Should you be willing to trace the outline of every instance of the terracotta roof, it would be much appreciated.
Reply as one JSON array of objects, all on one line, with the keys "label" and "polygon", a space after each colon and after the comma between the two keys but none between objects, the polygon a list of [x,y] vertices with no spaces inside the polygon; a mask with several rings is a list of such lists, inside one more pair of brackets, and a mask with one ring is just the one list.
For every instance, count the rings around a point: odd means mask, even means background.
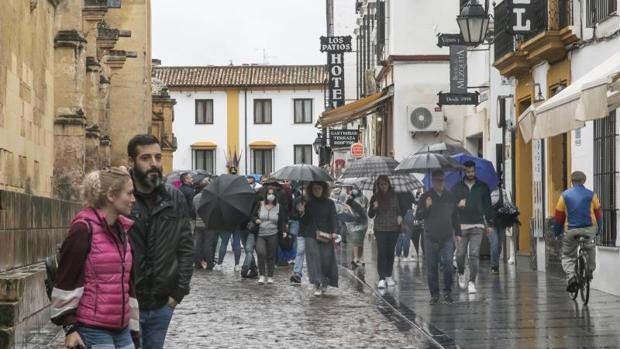
[{"label": "terracotta roof", "polygon": [[180,87],[264,87],[275,86],[323,86],[327,78],[326,66],[322,65],[249,65],[245,66],[177,66],[161,66],[153,67],[153,76],[163,81],[169,88]]}]

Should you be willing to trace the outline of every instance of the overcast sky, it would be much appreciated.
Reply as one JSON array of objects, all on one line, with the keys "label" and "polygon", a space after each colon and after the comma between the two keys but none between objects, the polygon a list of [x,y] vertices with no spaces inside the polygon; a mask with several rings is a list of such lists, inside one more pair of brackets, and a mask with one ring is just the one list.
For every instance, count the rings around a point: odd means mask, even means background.
[{"label": "overcast sky", "polygon": [[[153,58],[161,59],[163,65],[228,65],[231,61],[236,65],[245,63],[294,64],[325,64],[326,54],[319,52],[319,37],[326,33],[325,0],[152,0],[152,28]],[[354,4],[356,0],[334,0],[336,9],[336,35],[352,35],[355,19]]]}]

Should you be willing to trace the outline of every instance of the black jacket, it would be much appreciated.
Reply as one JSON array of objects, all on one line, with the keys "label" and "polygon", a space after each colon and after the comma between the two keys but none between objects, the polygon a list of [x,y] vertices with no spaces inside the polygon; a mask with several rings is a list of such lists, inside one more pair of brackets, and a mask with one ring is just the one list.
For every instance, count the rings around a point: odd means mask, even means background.
[{"label": "black jacket", "polygon": [[336,208],[334,202],[330,199],[320,198],[322,199],[312,199],[306,202],[304,211],[300,221],[300,229],[299,236],[306,238],[312,238],[316,239],[316,230],[318,229],[327,233],[338,233],[338,225]]},{"label": "black jacket", "polygon": [[135,222],[129,232],[131,242],[134,254],[134,276],[137,299],[141,310],[150,310],[160,308],[166,304],[170,296],[180,303],[185,295],[190,292],[190,282],[193,270],[193,241],[190,229],[189,211],[185,197],[180,191],[169,185],[162,185],[154,191],[154,205],[151,212],[142,194],[136,193],[136,201],[132,210],[131,217]]},{"label": "black jacket", "polygon": [[[424,220],[426,233],[424,237],[436,242],[441,242],[450,239],[454,235],[461,236],[461,231],[457,211],[457,202],[454,197],[449,191],[445,190],[440,197],[432,188],[420,197],[416,211],[416,220]],[[432,205],[426,209],[426,198],[432,197]]]},{"label": "black jacket", "polygon": [[178,189],[183,193],[183,194],[186,200],[188,206],[190,210],[190,216],[191,220],[196,218],[195,213],[195,209],[193,203],[193,199],[195,195],[195,190],[191,186],[184,184]]},{"label": "black jacket", "polygon": [[460,224],[484,224],[488,226],[493,226],[494,215],[491,206],[491,202],[490,191],[488,185],[480,180],[477,180],[471,189],[462,181],[459,182],[451,189],[457,203],[462,199],[466,199],[466,206],[462,209],[458,209],[459,217]]}]

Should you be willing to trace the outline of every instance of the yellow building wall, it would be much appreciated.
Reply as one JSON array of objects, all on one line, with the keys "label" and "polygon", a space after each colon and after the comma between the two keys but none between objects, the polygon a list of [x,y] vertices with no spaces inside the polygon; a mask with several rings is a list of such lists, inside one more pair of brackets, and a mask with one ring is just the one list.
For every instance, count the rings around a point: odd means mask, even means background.
[{"label": "yellow building wall", "polygon": [[239,124],[240,122],[239,107],[240,89],[226,89],[227,97],[227,144],[226,155],[230,157],[234,156],[236,153],[238,156],[241,150],[239,144]]},{"label": "yellow building wall", "polygon": [[[517,128],[515,151],[515,202],[520,211],[520,219],[521,223],[519,237],[519,254],[529,254],[530,248],[530,231],[529,222],[533,214],[532,188],[533,184],[532,151],[532,143],[525,143],[519,129]],[[515,94],[516,106],[516,115],[521,115],[532,102],[533,81],[531,74],[518,77]]]}]

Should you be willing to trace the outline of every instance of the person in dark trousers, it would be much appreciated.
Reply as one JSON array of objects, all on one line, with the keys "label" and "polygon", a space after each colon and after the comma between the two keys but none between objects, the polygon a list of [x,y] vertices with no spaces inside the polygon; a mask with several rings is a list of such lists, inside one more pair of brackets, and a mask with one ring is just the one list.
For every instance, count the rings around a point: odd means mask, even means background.
[{"label": "person in dark trousers", "polygon": [[[461,225],[462,237],[457,237],[457,249],[458,281],[459,287],[463,289],[467,288],[469,293],[477,293],[475,284],[479,266],[479,253],[483,235],[485,232],[489,236],[493,231],[493,221],[494,217],[491,205],[490,191],[487,184],[477,179],[475,164],[473,161],[467,161],[463,164],[465,168],[465,175],[462,181],[454,185],[452,192],[457,201],[459,220]],[[465,269],[465,260],[469,251],[469,282],[467,283],[464,275]]]},{"label": "person in dark trousers", "polygon": [[399,192],[397,194],[401,210],[401,214],[403,218],[403,224],[401,224],[401,228],[398,240],[397,241],[395,249],[395,255],[399,263],[400,262],[410,262],[409,255],[413,229],[413,223],[414,219],[413,210],[413,205],[415,202],[415,196],[410,192]]},{"label": "person in dark trousers", "polygon": [[[420,260],[420,256],[424,249],[424,229],[422,220],[415,219],[412,226],[412,234],[411,239],[416,253],[416,257],[412,255],[411,260]],[[423,188],[419,188],[416,192],[414,196],[414,200],[415,200],[414,204],[416,208],[419,203],[420,198],[423,193]]]},{"label": "person in dark trousers", "polygon": [[368,218],[374,218],[374,232],[377,243],[377,266],[379,277],[378,289],[386,289],[386,286],[391,287],[396,284],[392,277],[393,269],[395,247],[400,233],[400,227],[403,221],[401,209],[397,195],[392,186],[388,176],[379,176],[375,182],[374,189],[374,194],[371,199],[369,205]]},{"label": "person in dark trousers", "polygon": [[194,250],[190,224],[190,213],[185,196],[177,189],[164,183],[162,179],[162,151],[158,139],[152,135],[142,134],[134,137],[127,143],[128,161],[131,170],[135,191],[136,201],[131,212],[131,218],[135,223],[129,231],[129,236],[134,252],[134,276],[136,292],[140,310],[140,325],[142,337],[142,347],[152,349],[163,348],[168,327],[175,308],[189,292],[194,260]]},{"label": "person in dark trousers", "polygon": [[187,204],[191,211],[190,213],[190,217],[193,221],[196,217],[193,201],[195,194],[195,190],[193,184],[193,178],[190,173],[186,172],[186,173],[181,174],[180,178],[182,185],[178,188],[183,194],[186,199]]},{"label": "person in dark trousers", "polygon": [[197,212],[202,195],[202,191],[209,183],[209,179],[207,177],[201,181],[197,187],[198,192],[193,199],[193,206],[196,211],[195,227],[194,230],[195,254],[195,260],[196,268],[208,269],[208,268],[212,269],[214,259],[211,247],[213,243],[213,234],[208,234],[205,222],[202,219]]},{"label": "person in dark trousers", "polygon": [[453,282],[453,270],[452,263],[454,252],[454,239],[461,236],[461,231],[458,219],[457,209],[457,203],[453,195],[444,188],[444,171],[435,169],[432,174],[432,188],[421,196],[416,211],[416,219],[424,221],[426,229],[425,237],[425,263],[427,270],[427,280],[431,296],[430,304],[436,304],[439,300],[439,270],[442,263],[444,285],[444,300],[448,303],[452,302],[451,290]]}]

